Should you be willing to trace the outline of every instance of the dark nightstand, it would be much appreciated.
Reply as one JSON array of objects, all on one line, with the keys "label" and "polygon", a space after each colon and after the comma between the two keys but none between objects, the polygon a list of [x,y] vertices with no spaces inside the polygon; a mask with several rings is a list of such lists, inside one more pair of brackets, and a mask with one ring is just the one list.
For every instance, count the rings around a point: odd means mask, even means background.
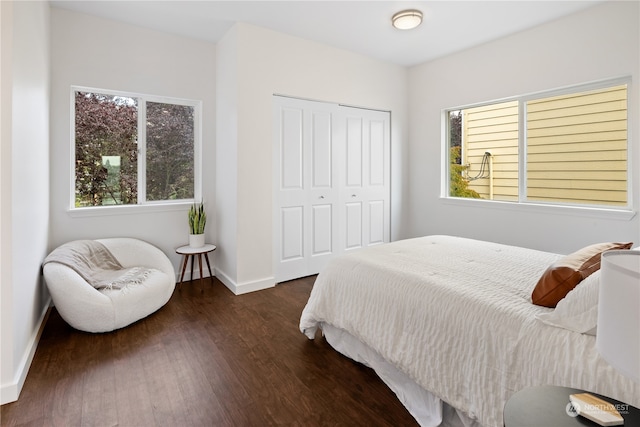
[{"label": "dark nightstand", "polygon": [[580,416],[571,416],[567,408],[570,402],[569,395],[586,392],[609,402],[616,407],[624,419],[624,427],[640,426],[640,409],[611,398],[579,389],[555,386],[536,386],[523,389],[514,394],[507,402],[504,409],[504,427],[556,427],[589,426],[600,427],[596,423]]}]

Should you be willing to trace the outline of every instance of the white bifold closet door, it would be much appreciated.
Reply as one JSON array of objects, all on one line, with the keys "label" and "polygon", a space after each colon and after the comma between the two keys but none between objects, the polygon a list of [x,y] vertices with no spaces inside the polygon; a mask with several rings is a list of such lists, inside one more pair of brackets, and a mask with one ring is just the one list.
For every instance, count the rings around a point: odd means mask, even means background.
[{"label": "white bifold closet door", "polygon": [[388,112],[356,108],[278,96],[274,96],[274,248],[275,278],[279,282],[319,273],[331,257],[351,250],[390,241],[390,121]]}]

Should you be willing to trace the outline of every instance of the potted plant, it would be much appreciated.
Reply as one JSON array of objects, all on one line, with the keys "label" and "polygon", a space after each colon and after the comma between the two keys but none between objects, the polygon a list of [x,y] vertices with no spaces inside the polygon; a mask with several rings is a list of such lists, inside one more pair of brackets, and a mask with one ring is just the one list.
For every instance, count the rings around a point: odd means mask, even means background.
[{"label": "potted plant", "polygon": [[190,206],[188,214],[189,230],[190,235],[189,238],[189,246],[196,248],[202,247],[205,243],[204,232],[207,218],[203,202],[195,203],[191,206]]}]

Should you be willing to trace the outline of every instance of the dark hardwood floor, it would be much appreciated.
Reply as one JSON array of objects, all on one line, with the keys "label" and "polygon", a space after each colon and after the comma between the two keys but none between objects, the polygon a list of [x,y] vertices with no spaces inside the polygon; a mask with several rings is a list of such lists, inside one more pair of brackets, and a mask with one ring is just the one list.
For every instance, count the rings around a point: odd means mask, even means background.
[{"label": "dark hardwood floor", "polygon": [[56,310],[52,309],[19,400],[0,407],[1,425],[54,426],[308,426],[416,426],[415,421],[373,371],[342,356],[331,348],[320,335],[309,341],[298,329],[299,317],[311,290],[315,276],[279,284],[273,289],[235,296],[217,279],[185,283],[158,312],[126,328],[105,334],[88,334],[73,329],[62,320]]}]

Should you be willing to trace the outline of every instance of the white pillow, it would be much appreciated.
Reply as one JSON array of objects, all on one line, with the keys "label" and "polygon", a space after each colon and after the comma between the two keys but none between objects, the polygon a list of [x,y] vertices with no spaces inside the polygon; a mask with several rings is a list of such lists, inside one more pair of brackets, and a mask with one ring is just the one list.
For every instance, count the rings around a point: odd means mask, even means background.
[{"label": "white pillow", "polygon": [[600,271],[598,270],[583,280],[562,299],[558,303],[555,309],[550,312],[537,314],[536,318],[546,324],[584,334],[592,335],[596,335]]}]

